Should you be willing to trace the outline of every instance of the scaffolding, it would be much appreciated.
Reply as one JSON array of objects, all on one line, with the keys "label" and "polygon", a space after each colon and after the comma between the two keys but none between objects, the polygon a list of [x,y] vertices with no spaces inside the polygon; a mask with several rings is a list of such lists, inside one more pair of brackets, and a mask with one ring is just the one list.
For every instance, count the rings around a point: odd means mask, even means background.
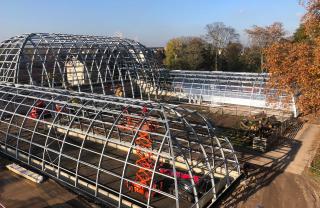
[{"label": "scaffolding", "polygon": [[17,160],[71,187],[89,195],[109,206],[116,207],[203,207],[214,203],[219,196],[239,178],[240,172],[238,160],[232,146],[227,138],[215,136],[214,128],[206,118],[196,112],[175,105],[163,104],[147,101],[94,94],[74,92],[69,90],[47,88],[36,86],[7,83],[0,83],[0,151]]},{"label": "scaffolding", "polygon": [[60,34],[36,33],[31,33],[14,37],[5,41],[0,44],[0,81],[9,82],[19,84],[26,84],[54,88],[60,88],[82,92],[86,92],[135,98],[145,98],[150,99],[150,95],[157,95],[155,87],[158,79],[157,64],[152,51],[139,43],[129,39],[110,37]]}]

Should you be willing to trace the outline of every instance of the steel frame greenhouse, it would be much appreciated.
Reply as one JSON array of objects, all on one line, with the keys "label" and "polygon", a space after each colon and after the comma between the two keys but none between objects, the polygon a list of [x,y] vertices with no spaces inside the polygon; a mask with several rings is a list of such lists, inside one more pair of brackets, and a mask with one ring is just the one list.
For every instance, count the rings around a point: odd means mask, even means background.
[{"label": "steel frame greenhouse", "polygon": [[227,138],[217,138],[214,133],[214,127],[202,116],[196,112],[174,105],[118,97],[76,92],[60,89],[45,88],[37,86],[0,83],[0,148],[1,152],[60,181],[93,197],[110,206],[117,207],[202,207],[213,203],[240,175],[239,165],[235,152]]},{"label": "steel frame greenhouse", "polygon": [[[287,95],[277,96],[274,90],[267,90],[266,83],[268,79],[268,73],[247,73],[200,71],[160,70],[151,50],[137,42],[127,39],[109,37],[40,33],[31,33],[9,39],[0,44],[0,81],[22,84],[26,84],[54,88],[59,88],[82,92],[87,92],[124,97],[146,99],[158,99],[160,94],[181,101],[192,103],[227,104],[241,105],[253,107],[278,109],[296,112],[293,97]],[[272,96],[273,102],[267,99]]]},{"label": "steel frame greenhouse", "polygon": [[[267,90],[268,74],[197,71],[184,71],[160,69],[152,51],[134,40],[111,37],[39,33],[30,33],[8,39],[0,44],[0,151],[8,156],[100,201],[110,207],[206,207],[214,203],[240,176],[239,163],[232,146],[226,137],[216,137],[214,128],[206,118],[196,112],[175,105],[163,104],[145,100],[157,100],[162,97],[189,103],[230,104],[295,111],[294,99],[287,95],[277,96],[274,90]],[[271,104],[267,100],[270,94],[274,99]]]},{"label": "steel frame greenhouse", "polygon": [[[168,71],[164,70],[162,73],[165,81],[170,88],[168,88],[168,94],[175,98],[186,99],[191,103],[229,104],[240,105],[263,108],[270,108],[295,111],[295,105],[292,97],[284,94],[280,96],[277,95],[275,90],[268,90],[266,84],[269,77],[269,73],[256,73],[234,72],[210,71],[186,71],[176,70]],[[272,97],[272,100],[268,101],[268,97]]]},{"label": "steel frame greenhouse", "polygon": [[32,33],[14,37],[5,41],[0,44],[0,81],[22,84],[27,84],[55,88],[62,88],[77,91],[119,96],[135,98],[145,98],[150,99],[150,95],[156,95],[157,75],[157,63],[153,55],[152,51],[139,43],[132,40],[113,37],[111,37],[58,34],[38,33]]}]

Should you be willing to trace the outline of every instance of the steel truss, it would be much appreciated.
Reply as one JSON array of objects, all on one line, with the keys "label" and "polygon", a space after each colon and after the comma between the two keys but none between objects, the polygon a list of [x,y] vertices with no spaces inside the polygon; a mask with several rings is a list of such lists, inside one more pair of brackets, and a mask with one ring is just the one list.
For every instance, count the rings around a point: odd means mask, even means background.
[{"label": "steel truss", "polygon": [[[76,189],[80,190],[113,207],[202,207],[215,201],[234,181],[240,174],[239,164],[233,148],[227,138],[219,138],[214,135],[214,129],[206,118],[195,112],[175,105],[163,104],[147,101],[84,93],[80,93],[59,89],[45,88],[36,86],[1,83],[0,88],[0,151]],[[141,173],[150,179],[146,181],[140,180]],[[204,188],[199,184],[206,184],[209,188]]]}]

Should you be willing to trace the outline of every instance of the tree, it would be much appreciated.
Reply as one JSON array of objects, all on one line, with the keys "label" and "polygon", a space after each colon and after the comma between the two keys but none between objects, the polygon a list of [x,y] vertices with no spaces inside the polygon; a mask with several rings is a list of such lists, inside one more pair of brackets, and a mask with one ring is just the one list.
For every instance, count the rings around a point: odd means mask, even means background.
[{"label": "tree", "polygon": [[[269,85],[271,88],[283,90],[286,94],[295,96],[297,105],[302,112],[307,114],[312,112],[314,113],[320,110],[320,75],[319,60],[317,60],[320,54],[319,52],[320,48],[320,42],[315,43],[318,45],[313,45],[304,42],[298,43],[294,43],[287,41],[280,43],[276,43],[265,50],[266,58],[265,66],[270,74],[270,80]],[[283,93],[280,90],[279,93]]]},{"label": "tree", "polygon": [[165,64],[168,68],[173,69],[195,70],[203,68],[205,59],[204,60],[206,43],[202,39],[198,37],[181,37],[170,40],[167,44],[165,52],[166,57],[165,60]]},{"label": "tree", "polygon": [[227,47],[225,49],[222,55],[222,61],[221,67],[223,71],[244,72],[258,72],[260,69],[260,52],[258,48],[256,47],[245,47],[240,43],[229,43]]},{"label": "tree", "polygon": [[259,48],[253,46],[251,47],[245,47],[243,50],[242,55],[240,58],[241,62],[243,63],[244,67],[243,71],[250,72],[259,72],[261,67],[260,66],[261,53]]},{"label": "tree", "polygon": [[241,58],[243,51],[243,47],[241,43],[229,43],[226,47],[222,55],[223,65],[222,67],[223,71],[243,71],[244,69],[244,65]]},{"label": "tree", "polygon": [[197,37],[192,37],[194,38],[189,38],[185,40],[185,57],[187,61],[187,65],[188,69],[193,70],[199,69],[203,68],[204,58],[205,43],[202,39]]},{"label": "tree", "polygon": [[303,18],[303,22],[302,22],[308,41],[296,42],[292,41],[283,41],[277,42],[269,46],[265,51],[266,61],[264,66],[267,68],[270,73],[270,78],[269,85],[271,88],[280,89],[278,93],[282,93],[281,89],[287,94],[295,96],[296,103],[302,113],[306,114],[311,113],[320,113],[320,43],[320,37],[319,33],[320,17],[319,13],[320,9],[320,0],[309,0],[307,3],[307,13]]},{"label": "tree", "polygon": [[305,1],[301,0],[302,5],[304,5],[307,11],[307,13],[303,16],[302,20],[304,28],[306,33],[309,37],[314,39],[320,36],[320,0],[309,0]]},{"label": "tree", "polygon": [[167,67],[171,69],[178,69],[182,67],[181,64],[181,58],[182,48],[183,44],[181,39],[179,38],[173,38],[175,39],[171,39],[167,44],[165,48],[165,60],[164,62]]},{"label": "tree", "polygon": [[308,36],[306,35],[305,28],[303,24],[301,24],[294,33],[293,36],[293,41],[296,42],[300,42],[308,40]]},{"label": "tree", "polygon": [[206,37],[206,38],[213,46],[213,48],[215,52],[215,69],[217,72],[218,68],[218,56],[223,50],[230,42],[238,42],[239,36],[236,32],[234,28],[225,25],[224,23],[220,22],[214,22],[216,23],[207,24],[205,28],[207,32]]},{"label": "tree", "polygon": [[246,29],[245,31],[248,35],[250,39],[252,46],[259,48],[260,52],[260,63],[261,71],[263,71],[262,67],[264,62],[263,58],[263,49],[266,49],[265,48],[273,43],[280,41],[284,37],[286,33],[283,27],[283,23],[275,22],[269,26],[263,27],[258,26],[254,25],[251,29]]},{"label": "tree", "polygon": [[213,44],[205,44],[204,55],[204,61],[203,65],[205,70],[214,70],[214,65],[215,61],[214,56],[215,58],[215,51],[212,45]]}]

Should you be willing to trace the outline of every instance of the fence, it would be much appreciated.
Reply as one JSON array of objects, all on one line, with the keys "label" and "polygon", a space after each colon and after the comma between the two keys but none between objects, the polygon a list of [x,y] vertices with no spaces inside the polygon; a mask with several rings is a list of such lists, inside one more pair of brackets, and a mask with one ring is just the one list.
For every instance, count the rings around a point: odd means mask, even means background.
[{"label": "fence", "polygon": [[276,116],[279,121],[284,121],[288,119],[288,118],[292,116],[292,113],[287,111],[279,110],[264,108],[249,107],[233,105],[224,105],[222,106],[211,106],[210,109],[211,112],[220,115],[225,115],[244,116],[249,116],[256,115],[263,112],[267,115],[271,116],[272,115]]}]

